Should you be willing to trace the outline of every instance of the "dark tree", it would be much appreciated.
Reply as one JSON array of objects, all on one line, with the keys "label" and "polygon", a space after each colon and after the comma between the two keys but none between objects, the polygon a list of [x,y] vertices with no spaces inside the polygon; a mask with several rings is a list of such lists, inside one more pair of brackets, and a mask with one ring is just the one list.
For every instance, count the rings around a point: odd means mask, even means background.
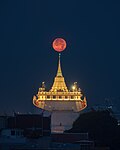
[{"label": "dark tree", "polygon": [[119,145],[120,137],[120,128],[117,121],[113,116],[113,114],[109,111],[108,110],[102,111],[96,111],[94,110],[87,113],[81,114],[78,119],[74,122],[73,127],[71,130],[65,131],[68,132],[78,132],[76,133],[88,132],[89,134],[90,139],[95,141],[96,145],[103,146],[110,146],[111,149],[114,150],[120,149],[120,143]]}]

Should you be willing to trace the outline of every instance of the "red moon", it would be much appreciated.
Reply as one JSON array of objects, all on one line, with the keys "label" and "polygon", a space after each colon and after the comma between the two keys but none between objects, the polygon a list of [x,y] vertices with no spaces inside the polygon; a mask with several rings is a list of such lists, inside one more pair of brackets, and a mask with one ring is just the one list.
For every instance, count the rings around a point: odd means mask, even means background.
[{"label": "red moon", "polygon": [[64,39],[60,38],[56,38],[53,42],[52,47],[53,45],[54,50],[58,52],[62,52],[66,47],[66,41]]}]

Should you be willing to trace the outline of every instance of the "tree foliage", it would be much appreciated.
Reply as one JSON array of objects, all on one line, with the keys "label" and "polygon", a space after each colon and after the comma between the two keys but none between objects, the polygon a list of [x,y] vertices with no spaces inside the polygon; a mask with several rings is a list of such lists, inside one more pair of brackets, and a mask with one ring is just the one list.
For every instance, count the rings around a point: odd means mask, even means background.
[{"label": "tree foliage", "polygon": [[89,135],[90,139],[95,141],[96,145],[103,146],[110,146],[112,150],[116,149],[114,150],[120,149],[120,143],[119,145],[120,135],[120,128],[117,121],[113,116],[110,111],[106,110],[102,111],[97,111],[93,110],[93,111],[88,112],[80,115],[78,119],[74,122],[72,129],[66,132],[82,133],[82,132],[86,133],[85,132],[89,133]]}]

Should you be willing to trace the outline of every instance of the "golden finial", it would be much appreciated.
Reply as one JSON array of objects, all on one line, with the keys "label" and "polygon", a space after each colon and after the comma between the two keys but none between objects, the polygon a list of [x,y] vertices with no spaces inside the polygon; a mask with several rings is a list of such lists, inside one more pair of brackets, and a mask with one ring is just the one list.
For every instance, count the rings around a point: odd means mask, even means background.
[{"label": "golden finial", "polygon": [[58,66],[57,77],[60,76],[58,77],[62,77],[62,72],[61,68],[60,59],[61,54],[59,52],[59,59]]}]

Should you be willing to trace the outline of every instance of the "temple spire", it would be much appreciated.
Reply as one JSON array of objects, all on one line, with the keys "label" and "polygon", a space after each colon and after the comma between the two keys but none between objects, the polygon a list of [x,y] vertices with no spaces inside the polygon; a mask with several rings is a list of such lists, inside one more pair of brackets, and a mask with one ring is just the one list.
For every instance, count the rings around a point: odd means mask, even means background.
[{"label": "temple spire", "polygon": [[58,91],[61,92],[59,91],[68,92],[68,90],[63,76],[62,73],[60,61],[60,52],[59,54],[58,67],[57,74],[55,78],[54,77],[54,82],[52,87],[50,91],[54,92]]},{"label": "temple spire", "polygon": [[61,54],[59,52],[59,59],[58,66],[57,77],[62,77],[62,73],[60,61],[60,56]]}]

